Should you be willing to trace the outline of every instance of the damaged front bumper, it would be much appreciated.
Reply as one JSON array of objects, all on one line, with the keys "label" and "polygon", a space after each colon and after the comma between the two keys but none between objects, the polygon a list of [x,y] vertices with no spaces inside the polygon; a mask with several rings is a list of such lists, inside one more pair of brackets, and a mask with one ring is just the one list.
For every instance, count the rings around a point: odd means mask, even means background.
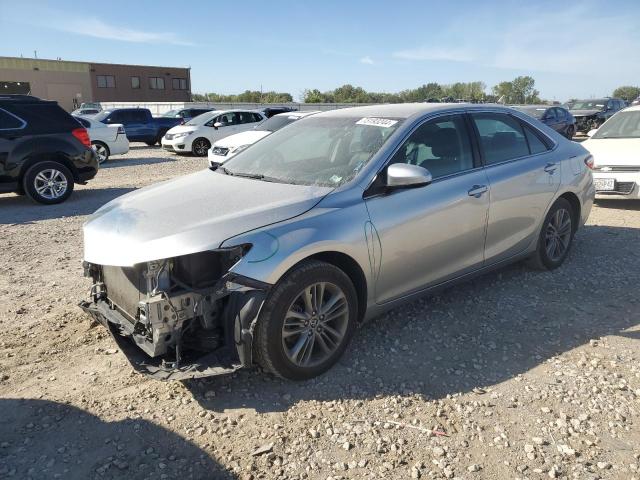
[{"label": "damaged front bumper", "polygon": [[[271,285],[227,271],[215,281],[207,277],[211,271],[210,258],[198,257],[149,263],[131,268],[113,267],[85,264],[85,275],[94,279],[89,300],[82,301],[79,306],[95,320],[107,328],[136,371],[160,380],[180,380],[232,373],[240,368],[252,366],[252,344],[254,327]],[[237,259],[233,251],[225,250],[224,254]]]}]

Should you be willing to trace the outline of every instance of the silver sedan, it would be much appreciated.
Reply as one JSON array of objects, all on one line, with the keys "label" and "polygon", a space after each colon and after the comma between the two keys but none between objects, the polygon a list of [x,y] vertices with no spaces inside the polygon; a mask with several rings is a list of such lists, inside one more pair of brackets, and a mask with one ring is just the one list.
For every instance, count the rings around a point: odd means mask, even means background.
[{"label": "silver sedan", "polygon": [[587,151],[529,116],[494,105],[429,104],[425,103],[359,107],[321,113],[295,122],[252,145],[225,164],[125,195],[100,208],[84,226],[86,275],[95,283],[82,307],[110,330],[136,369],[163,380],[222,374],[259,363],[265,370],[289,379],[306,379],[326,371],[342,356],[358,324],[403,302],[524,258],[538,269],[556,269],[567,259],[575,232],[585,223],[593,203],[592,159]]}]

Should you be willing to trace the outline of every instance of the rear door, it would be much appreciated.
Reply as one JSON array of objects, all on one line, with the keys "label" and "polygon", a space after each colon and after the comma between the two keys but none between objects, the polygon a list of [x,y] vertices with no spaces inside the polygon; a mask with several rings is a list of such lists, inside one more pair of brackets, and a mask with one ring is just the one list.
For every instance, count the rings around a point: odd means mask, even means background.
[{"label": "rear door", "polygon": [[506,113],[484,112],[471,114],[490,186],[490,200],[485,251],[485,264],[495,263],[522,252],[534,239],[538,233],[538,228],[560,184],[560,162],[555,163],[551,150],[551,141],[531,126]]}]

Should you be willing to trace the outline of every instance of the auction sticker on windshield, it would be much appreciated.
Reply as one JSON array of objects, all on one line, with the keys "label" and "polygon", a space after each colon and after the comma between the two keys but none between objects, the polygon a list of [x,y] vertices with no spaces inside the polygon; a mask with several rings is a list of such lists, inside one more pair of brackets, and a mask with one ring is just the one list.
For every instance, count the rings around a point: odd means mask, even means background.
[{"label": "auction sticker on windshield", "polygon": [[369,117],[365,117],[356,122],[356,124],[361,125],[376,126],[384,128],[388,128],[398,123],[398,121],[389,119],[381,118]]}]

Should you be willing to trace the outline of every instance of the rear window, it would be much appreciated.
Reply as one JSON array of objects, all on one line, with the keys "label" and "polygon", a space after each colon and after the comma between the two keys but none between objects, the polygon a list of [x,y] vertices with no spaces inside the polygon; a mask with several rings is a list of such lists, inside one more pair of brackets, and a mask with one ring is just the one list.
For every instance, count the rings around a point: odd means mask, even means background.
[{"label": "rear window", "polygon": [[55,133],[68,132],[79,127],[75,119],[58,105],[54,103],[16,103],[11,105],[10,112],[26,121],[25,133],[31,133],[35,134],[42,133]]}]

